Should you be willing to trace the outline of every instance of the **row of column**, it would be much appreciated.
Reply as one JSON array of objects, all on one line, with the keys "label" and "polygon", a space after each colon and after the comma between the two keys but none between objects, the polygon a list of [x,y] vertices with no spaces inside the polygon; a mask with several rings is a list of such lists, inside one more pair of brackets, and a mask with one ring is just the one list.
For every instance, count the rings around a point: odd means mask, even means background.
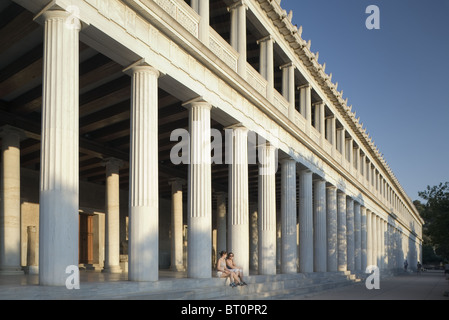
[{"label": "row of column", "polygon": [[[44,22],[43,88],[40,185],[39,258],[40,285],[65,285],[66,271],[67,266],[78,265],[78,226],[79,189],[79,58],[78,54],[80,25],[67,26],[69,13],[57,10],[47,10],[41,14]],[[156,281],[158,277],[158,225],[159,207],[158,172],[158,155],[153,151],[158,149],[158,70],[144,63],[140,63],[123,70],[132,76],[131,115],[129,205],[129,281]],[[357,228],[354,232],[354,221],[358,221],[359,205],[354,210],[352,200],[344,200],[340,192],[337,197],[325,193],[326,184],[324,180],[315,182],[315,195],[312,202],[312,171],[302,169],[299,173],[299,267],[301,272],[328,271],[327,263],[334,268],[336,257],[339,269],[343,269],[347,261],[349,269],[358,267],[359,252],[365,252]],[[211,191],[210,126],[211,104],[201,99],[196,99],[183,104],[189,111],[190,137],[190,162],[188,173],[188,277],[206,278],[211,276],[211,224],[212,218]],[[249,233],[247,128],[235,126],[233,140],[233,161],[229,168],[228,245],[235,253],[244,269],[249,270]],[[258,261],[260,274],[276,274],[276,220],[275,147],[268,142],[259,146]],[[282,224],[283,236],[282,255],[284,272],[295,272],[296,260],[296,162],[292,159],[283,159],[282,164]],[[107,175],[107,232],[105,270],[118,272],[118,202],[118,174],[119,162],[112,160],[105,163]],[[9,201],[17,198],[17,178],[8,179],[8,175],[20,169],[20,159],[3,173],[3,189],[8,195],[3,194],[4,219],[10,221],[10,230],[20,227],[20,201],[13,202],[18,208],[7,209]],[[4,238],[1,254],[6,258],[11,251],[8,246],[17,246],[16,235],[21,233],[15,230],[13,235]],[[172,265],[180,268],[179,238],[175,236]],[[327,247],[330,238],[337,238],[337,248],[331,255]],[[16,145],[18,137],[2,140],[2,148]],[[174,213],[173,235],[180,234],[180,225]],[[21,261],[8,262],[4,257],[1,264],[19,266]],[[10,165],[7,155],[3,160],[5,168]],[[179,191],[179,184],[173,183],[174,194]],[[6,212],[19,213],[19,217],[7,216]],[[177,211],[174,203],[173,213]]]}]

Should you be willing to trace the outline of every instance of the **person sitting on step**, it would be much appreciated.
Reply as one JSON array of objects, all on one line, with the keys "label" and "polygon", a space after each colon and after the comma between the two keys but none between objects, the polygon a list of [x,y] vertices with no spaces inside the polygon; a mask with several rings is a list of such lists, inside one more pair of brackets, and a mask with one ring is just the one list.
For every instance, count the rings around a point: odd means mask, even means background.
[{"label": "person sitting on step", "polygon": [[[235,287],[240,284],[240,282],[238,276],[232,271],[227,268],[226,267],[226,261],[225,261],[227,253],[226,251],[222,251],[218,254],[220,254],[220,258],[218,259],[216,269],[217,267],[217,274],[218,278],[230,278],[230,286],[234,288]],[[237,280],[237,284],[235,283]]]},{"label": "person sitting on step", "polygon": [[234,260],[234,255],[231,251],[227,256],[226,261],[226,265],[229,270],[237,274],[237,275],[240,279],[240,285],[245,286],[243,285],[248,285],[244,282],[243,277],[243,271],[242,267],[235,265]]}]

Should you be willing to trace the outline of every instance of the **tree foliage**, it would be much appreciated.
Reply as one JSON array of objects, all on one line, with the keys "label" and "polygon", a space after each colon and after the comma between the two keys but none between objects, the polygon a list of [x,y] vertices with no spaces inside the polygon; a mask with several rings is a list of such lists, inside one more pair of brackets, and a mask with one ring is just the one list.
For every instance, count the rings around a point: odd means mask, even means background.
[{"label": "tree foliage", "polygon": [[425,222],[423,229],[424,238],[426,245],[429,245],[434,248],[436,255],[447,261],[449,260],[449,182],[431,187],[429,185],[425,191],[419,192],[419,196],[427,202],[423,204],[416,200],[414,203]]}]

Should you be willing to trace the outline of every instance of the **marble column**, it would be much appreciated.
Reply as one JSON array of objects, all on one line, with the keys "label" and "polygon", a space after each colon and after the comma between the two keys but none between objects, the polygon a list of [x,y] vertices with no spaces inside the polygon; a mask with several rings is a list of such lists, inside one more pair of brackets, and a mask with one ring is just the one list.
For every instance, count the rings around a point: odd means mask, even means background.
[{"label": "marble column", "polygon": [[361,213],[361,271],[365,271],[368,265],[367,258],[368,254],[367,249],[368,251],[368,245],[367,228],[368,230],[367,221],[367,211],[366,207],[362,206],[361,207],[360,209]]},{"label": "marble column", "polygon": [[347,198],[346,208],[347,210],[346,222],[347,226],[346,228],[347,232],[347,266],[349,271],[355,271],[355,259],[354,252],[355,248],[354,237],[354,200],[351,198]]},{"label": "marble column", "polygon": [[39,271],[38,264],[38,252],[37,247],[38,243],[37,238],[37,230],[36,226],[28,226],[27,229],[27,237],[28,235],[27,244],[27,264],[28,274],[39,274],[38,269]]},{"label": "marble column", "polygon": [[338,190],[337,193],[337,236],[338,258],[338,271],[347,271],[347,245],[346,222],[346,195],[342,192]]},{"label": "marble column", "polygon": [[377,217],[375,213],[373,211],[372,214],[372,225],[371,223],[372,231],[372,265],[378,266],[379,265],[378,258],[378,244],[377,225]]},{"label": "marble column", "polygon": [[21,266],[21,211],[20,188],[20,140],[24,137],[24,133],[20,130],[9,126],[5,126],[0,129],[2,158],[1,167],[1,178],[0,187],[1,191],[0,226],[0,274],[19,274],[23,273]]},{"label": "marble column", "polygon": [[372,222],[372,213],[371,211],[367,209],[366,212],[366,226],[367,242],[366,257],[367,261],[367,265],[366,267],[373,265],[373,242],[372,229],[373,231]]},{"label": "marble column", "polygon": [[120,197],[119,180],[119,168],[123,165],[122,161],[114,158],[110,158],[105,160],[104,164],[106,168],[106,191],[105,214],[106,227],[105,256],[105,263],[103,272],[112,273],[121,273],[122,271],[120,267],[120,206],[119,201]]},{"label": "marble column", "polygon": [[199,28],[199,32],[198,36],[200,41],[201,41],[207,46],[209,46],[209,40],[210,18],[210,7],[209,0],[192,0],[191,5],[192,9],[200,15]]},{"label": "marble column", "polygon": [[354,250],[355,270],[359,272],[362,268],[362,241],[361,237],[362,233],[361,226],[361,209],[360,203],[359,203],[355,201],[354,204],[354,246],[355,246]]},{"label": "marble column", "polygon": [[297,256],[297,246],[296,242],[297,238],[296,227],[297,220],[296,213],[296,160],[289,158],[281,160],[281,238],[281,272],[286,274],[291,273],[297,273],[297,267],[296,262]]},{"label": "marble column", "polygon": [[300,93],[300,112],[306,120],[306,131],[310,131],[311,121],[311,114],[312,116],[311,107],[312,109],[311,102],[311,86],[310,84],[306,84],[299,87]]},{"label": "marble column", "polygon": [[201,99],[195,99],[183,105],[189,109],[190,147],[190,160],[188,176],[188,254],[187,273],[190,278],[211,278],[212,250],[212,236],[211,173],[211,104]]},{"label": "marble column", "polygon": [[64,11],[47,11],[42,14],[44,21],[44,32],[42,118],[39,217],[39,285],[64,286],[67,278],[66,268],[73,265],[78,266],[78,257],[79,236],[78,232],[79,214],[79,32],[80,28],[76,23],[68,26],[67,21],[71,14]]},{"label": "marble column", "polygon": [[260,56],[259,54],[260,62],[260,68],[259,72],[267,81],[267,100],[273,103],[274,99],[273,93],[274,95],[274,55],[273,57],[274,51],[274,41],[272,36],[269,35],[257,41],[260,46]]},{"label": "marble column", "polygon": [[233,126],[231,154],[231,163],[229,166],[229,191],[228,208],[229,212],[228,219],[228,225],[230,232],[230,246],[227,250],[234,253],[234,258],[237,264],[242,267],[245,273],[248,274],[249,266],[249,203],[248,180],[248,129],[242,126]]},{"label": "marble column", "polygon": [[326,223],[327,239],[327,271],[332,272],[338,271],[337,238],[337,190],[335,186],[331,185],[327,187],[326,198],[326,207],[327,213],[326,217],[327,221]]},{"label": "marble column", "polygon": [[159,264],[158,260],[159,250],[159,196],[158,169],[158,153],[153,151],[158,149],[158,83],[159,71],[152,67],[145,64],[131,67],[132,76],[131,93],[131,119],[129,191],[129,257],[128,278],[132,281],[157,281]]},{"label": "marble column", "polygon": [[247,50],[247,38],[246,34],[247,30],[246,25],[246,11],[248,8],[244,1],[240,0],[232,4],[228,9],[231,15],[231,26],[230,43],[233,48],[239,53],[237,64],[237,69],[239,74],[246,79]]},{"label": "marble column", "polygon": [[325,180],[318,179],[314,181],[314,197],[313,212],[314,242],[314,272],[327,272],[327,246],[326,217],[326,184]]},{"label": "marble column", "polygon": [[185,180],[179,178],[169,179],[169,183],[171,186],[171,253],[171,262],[170,269],[174,271],[184,271],[185,269],[183,261],[183,195],[182,186],[185,184]]},{"label": "marble column", "polygon": [[279,67],[282,71],[282,78],[283,76],[282,85],[282,94],[285,99],[289,102],[289,107],[288,114],[290,119],[294,119],[295,113],[296,112],[295,105],[295,67],[292,62],[291,62]]},{"label": "marble column", "polygon": [[272,275],[276,274],[276,187],[275,174],[276,160],[275,153],[276,151],[274,146],[268,142],[258,147],[259,157],[258,195],[258,236],[259,240],[258,255],[258,264],[259,274],[264,275]]},{"label": "marble column", "polygon": [[227,252],[227,221],[226,200],[227,196],[225,192],[216,192],[217,210],[217,253],[223,250]]},{"label": "marble column", "polygon": [[312,178],[312,171],[307,169],[299,171],[299,270],[301,273],[314,272],[314,258],[313,254],[314,248],[313,244],[314,240],[313,219],[313,214],[312,191],[313,187]]}]

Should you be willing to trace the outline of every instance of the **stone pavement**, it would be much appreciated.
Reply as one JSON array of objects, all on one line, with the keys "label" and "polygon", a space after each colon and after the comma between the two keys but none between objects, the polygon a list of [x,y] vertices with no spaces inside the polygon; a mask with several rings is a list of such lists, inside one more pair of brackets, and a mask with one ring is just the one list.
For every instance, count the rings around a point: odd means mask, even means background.
[{"label": "stone pavement", "polygon": [[283,299],[292,300],[449,300],[449,296],[444,296],[444,292],[449,292],[449,281],[445,277],[443,271],[438,271],[430,270],[419,274],[415,273],[409,273],[383,279],[380,279],[380,289],[367,289],[364,281],[358,283],[350,286],[322,292],[306,296],[296,296],[292,295]]}]

